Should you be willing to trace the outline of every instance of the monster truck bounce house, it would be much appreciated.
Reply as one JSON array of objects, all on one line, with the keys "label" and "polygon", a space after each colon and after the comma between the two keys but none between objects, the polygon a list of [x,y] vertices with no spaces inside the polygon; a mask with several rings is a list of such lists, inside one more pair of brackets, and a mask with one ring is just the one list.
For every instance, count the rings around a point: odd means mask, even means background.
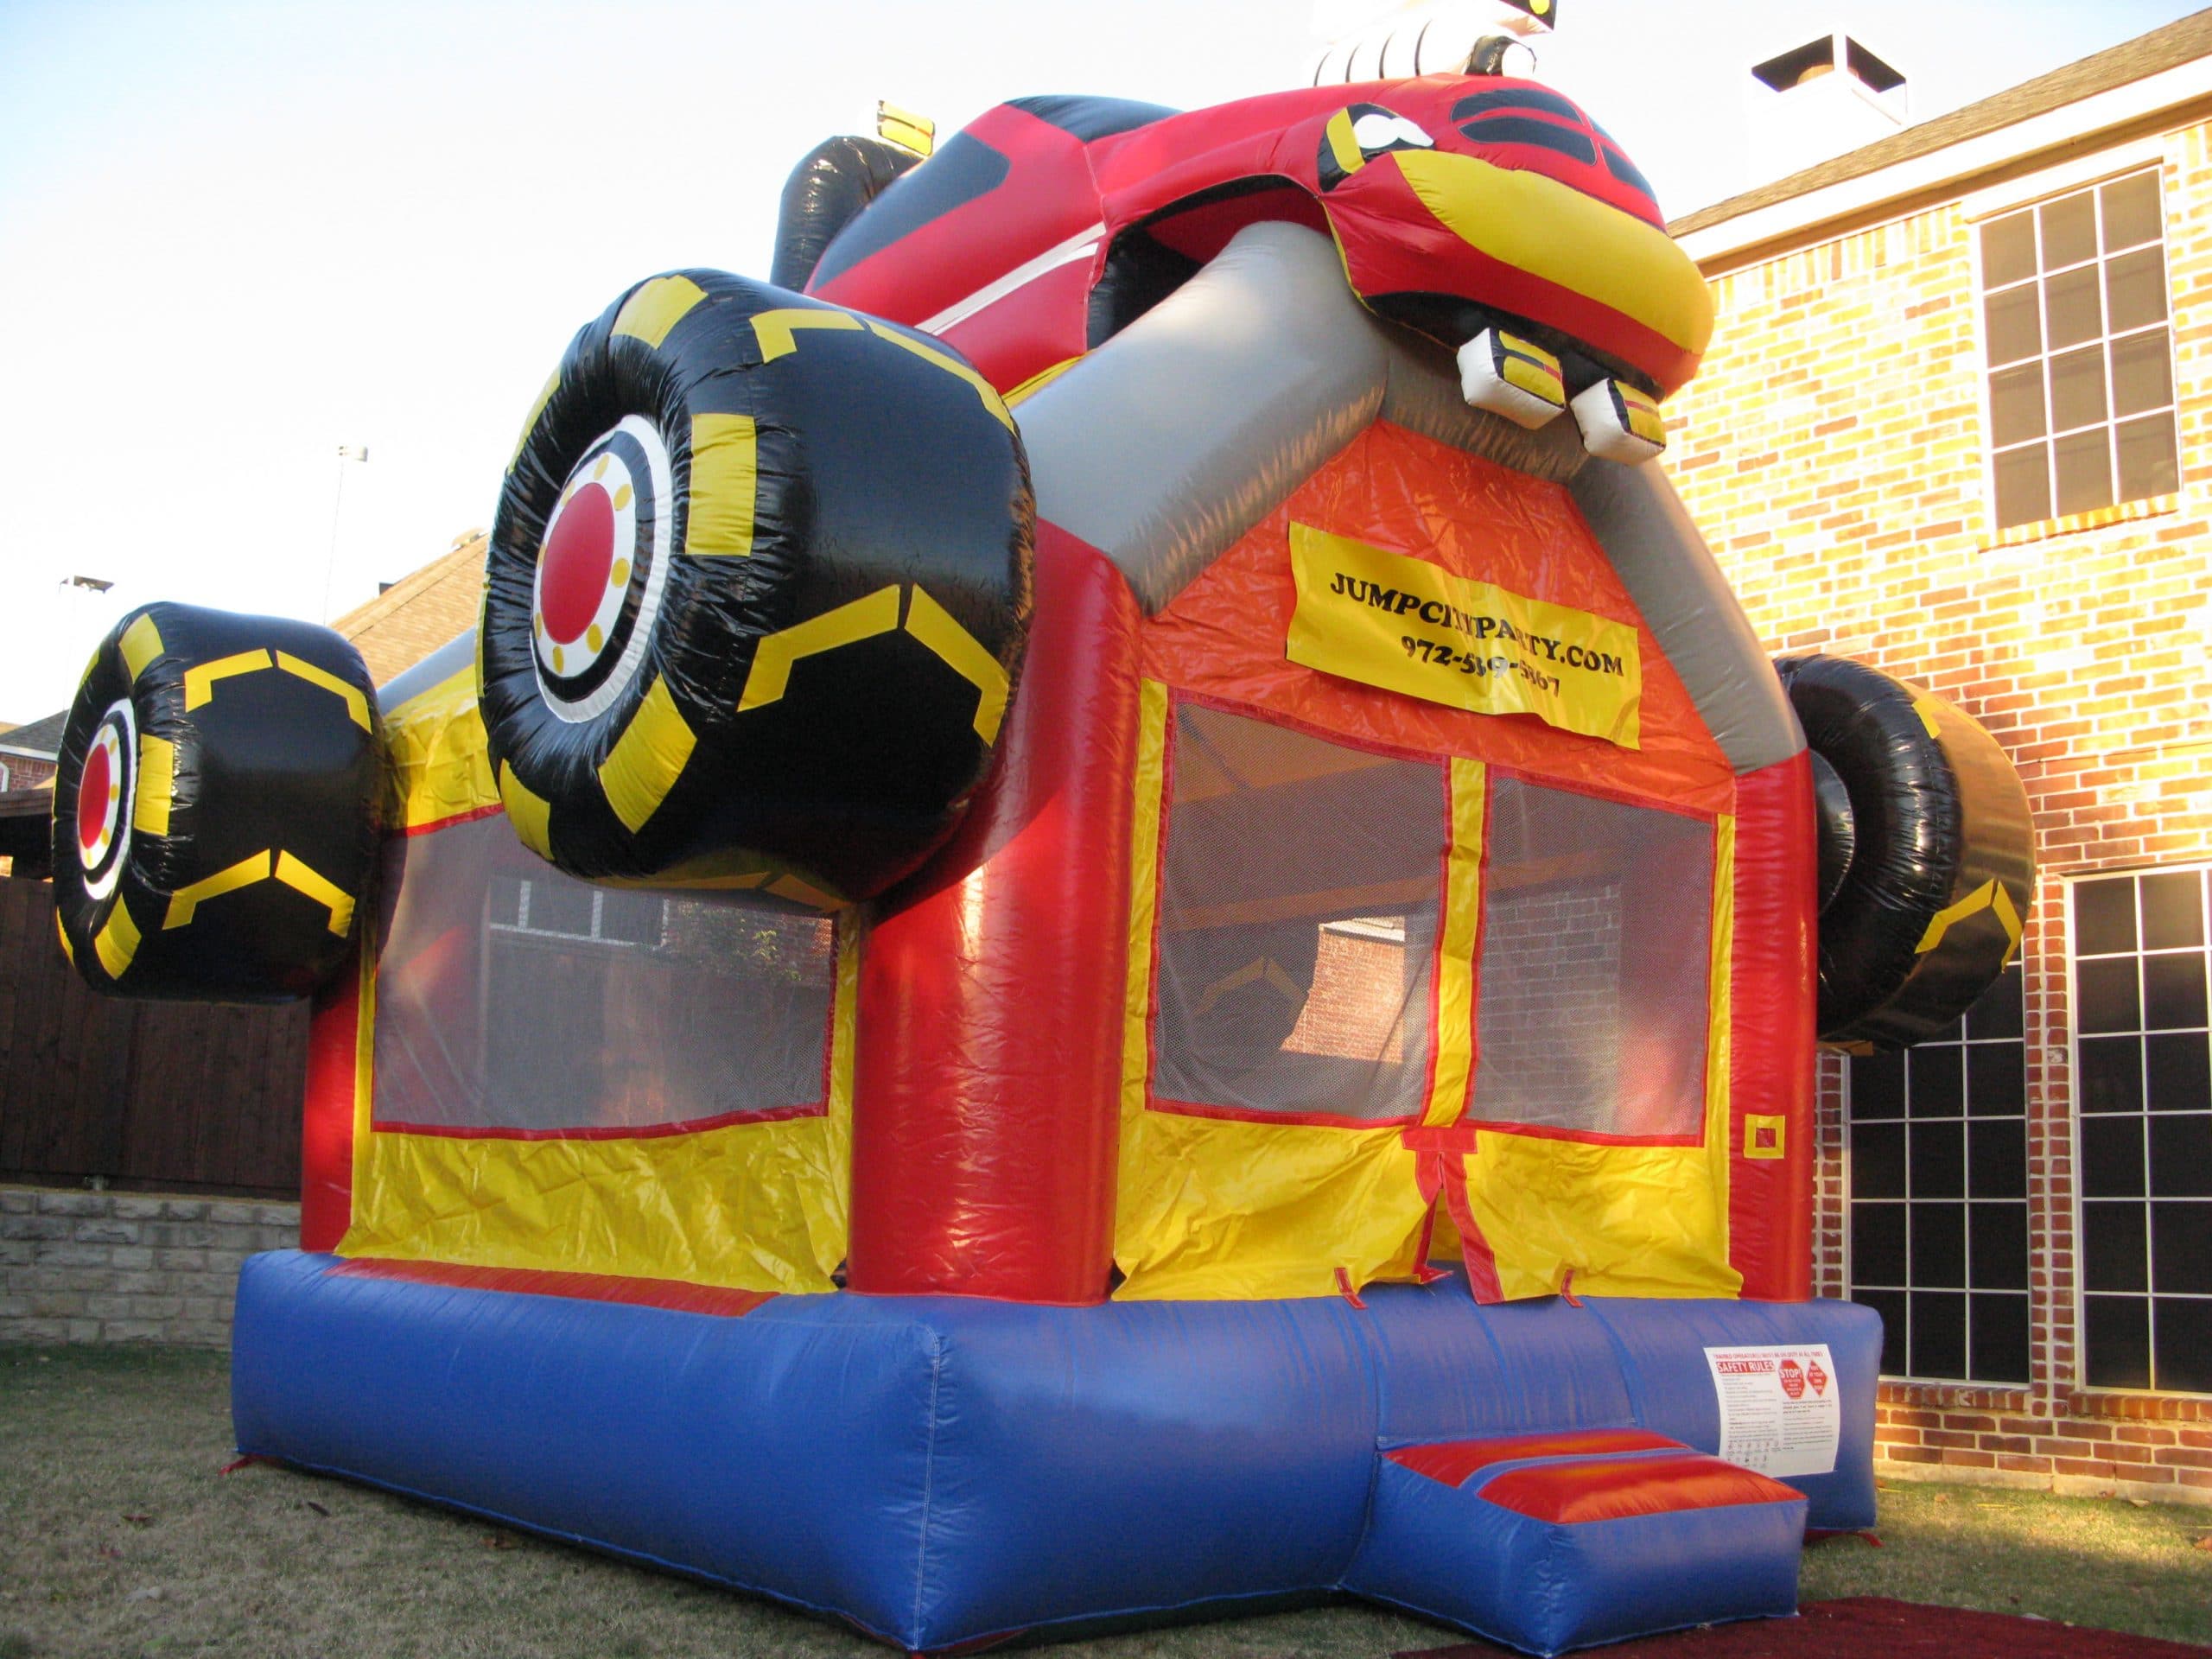
[{"label": "monster truck bounce house", "polygon": [[1531,82],[1458,73],[1271,96],[1192,114],[1103,99],[1040,97],[995,108],[919,167],[872,140],[832,140],[793,175],[773,286],[696,270],[645,281],[577,334],[531,412],[502,485],[480,627],[383,687],[325,630],[157,603],[134,613],[97,651],[70,718],[55,814],[62,944],[92,983],[127,996],[315,1000],[302,1249],[251,1261],[238,1301],[234,1414],[243,1451],[390,1488],[842,1618],[910,1650],[1349,1591],[1542,1652],[1714,1619],[1789,1613],[1804,1531],[1870,1525],[1877,1318],[1808,1294],[1815,1039],[1900,1045],[1953,1022],[2009,957],[2031,887],[2024,799],[1995,744],[1944,702],[1846,661],[1769,662],[1658,467],[1662,400],[1692,374],[1712,323],[1706,290],[1625,156],[1573,103]]}]

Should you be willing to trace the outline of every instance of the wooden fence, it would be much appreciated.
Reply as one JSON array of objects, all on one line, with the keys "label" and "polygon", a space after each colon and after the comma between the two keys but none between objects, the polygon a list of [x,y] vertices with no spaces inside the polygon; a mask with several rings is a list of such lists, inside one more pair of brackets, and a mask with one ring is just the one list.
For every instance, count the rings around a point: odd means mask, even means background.
[{"label": "wooden fence", "polygon": [[305,1007],[243,1007],[118,1001],[92,994],[65,961],[56,941],[52,887],[41,881],[0,877],[0,1180],[75,1184],[96,1176],[118,1187],[240,1192],[277,1198],[297,1196],[307,1020]]}]

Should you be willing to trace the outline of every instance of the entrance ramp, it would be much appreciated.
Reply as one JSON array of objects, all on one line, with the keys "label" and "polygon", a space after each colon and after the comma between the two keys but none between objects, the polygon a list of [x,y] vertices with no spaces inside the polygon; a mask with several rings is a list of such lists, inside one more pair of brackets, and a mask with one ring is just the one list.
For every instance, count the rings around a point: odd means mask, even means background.
[{"label": "entrance ramp", "polygon": [[1808,1499],[1794,1487],[1648,1430],[1629,1427],[1382,1446],[1368,1529],[1344,1582],[1351,1592],[1459,1625],[1541,1656],[1699,1624],[1793,1614]]}]

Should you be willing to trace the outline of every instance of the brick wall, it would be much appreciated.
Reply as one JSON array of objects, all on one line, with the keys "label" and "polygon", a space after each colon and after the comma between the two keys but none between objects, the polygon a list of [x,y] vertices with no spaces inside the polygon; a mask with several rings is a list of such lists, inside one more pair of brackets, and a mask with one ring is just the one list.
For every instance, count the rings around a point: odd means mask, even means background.
[{"label": "brick wall", "polygon": [[18,754],[0,754],[0,767],[4,767],[8,777],[0,782],[0,788],[14,791],[37,788],[52,782],[58,769],[54,761]]},{"label": "brick wall", "polygon": [[[2090,1392],[2077,1387],[2073,1106],[2064,879],[2070,874],[2212,859],[2212,727],[2207,721],[2212,594],[2212,129],[2196,124],[2165,140],[2166,245],[2180,414],[2182,487],[2177,495],[1998,534],[1987,496],[1972,226],[1958,203],[1940,206],[1713,276],[1719,327],[1703,372],[1669,408],[1675,431],[1668,467],[1768,648],[1846,653],[1929,686],[1983,722],[2012,755],[2031,796],[2042,871],[2025,939],[2033,1382],[2025,1389],[1891,1386],[1882,1404],[1881,1452],[1893,1468],[2212,1500],[2212,1399]],[[1841,1068],[1827,1062],[1821,1091],[1817,1283],[1830,1294],[1845,1284]]]},{"label": "brick wall", "polygon": [[0,1342],[161,1342],[208,1347],[228,1346],[238,1268],[245,1256],[257,1251],[297,1247],[299,1210],[293,1203],[0,1186]]},{"label": "brick wall", "polygon": [[1281,1046],[1286,1053],[1335,1056],[1398,1064],[1404,1058],[1403,1027],[1408,1000],[1408,950],[1402,942],[1346,936],[1324,928],[1319,936],[1313,984],[1294,1028]]},{"label": "brick wall", "polygon": [[1622,891],[1617,880],[1492,893],[1484,912],[1479,995],[1481,1065],[1493,1077],[1512,1079],[1513,1115],[1538,1122],[1583,1122],[1594,1104],[1611,1105],[1619,1090],[1623,966]]}]

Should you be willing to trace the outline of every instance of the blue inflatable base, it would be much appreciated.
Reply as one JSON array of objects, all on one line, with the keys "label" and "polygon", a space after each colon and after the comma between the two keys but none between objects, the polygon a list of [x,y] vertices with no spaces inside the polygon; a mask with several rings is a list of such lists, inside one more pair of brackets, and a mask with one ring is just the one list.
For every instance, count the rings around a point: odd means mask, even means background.
[{"label": "blue inflatable base", "polygon": [[[1643,1427],[1710,1453],[1719,1446],[1719,1405],[1705,1347],[1827,1343],[1843,1408],[1834,1471],[1794,1478],[1814,1529],[1865,1529],[1875,1517],[1871,1458],[1880,1325],[1872,1310],[1845,1303],[1556,1300],[1478,1307],[1460,1280],[1368,1289],[1363,1308],[1339,1299],[1258,1302],[1138,1302],[1070,1309],[950,1298],[778,1297],[741,1318],[337,1274],[331,1256],[282,1251],[250,1259],[241,1277],[234,1338],[233,1410],[239,1451],[370,1483],[841,1618],[913,1652],[1006,1633],[1346,1588],[1370,1526],[1382,1446],[1580,1428]],[[1688,1594],[1688,1619],[1729,1618],[1742,1565],[1684,1531],[1675,1575],[1713,1585],[1707,1602]]]}]

